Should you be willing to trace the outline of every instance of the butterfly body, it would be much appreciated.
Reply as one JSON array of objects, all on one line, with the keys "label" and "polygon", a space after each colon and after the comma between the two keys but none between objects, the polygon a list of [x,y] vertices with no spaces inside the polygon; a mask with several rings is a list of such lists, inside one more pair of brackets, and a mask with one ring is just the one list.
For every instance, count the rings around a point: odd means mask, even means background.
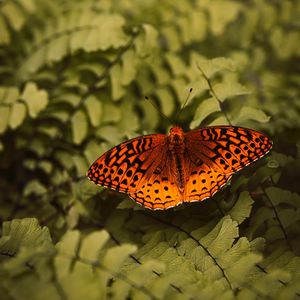
[{"label": "butterfly body", "polygon": [[212,126],[190,131],[184,133],[180,126],[171,127],[169,134],[152,134],[135,138],[120,144],[106,152],[93,163],[87,174],[88,178],[97,184],[125,193],[138,203],[150,209],[167,209],[184,202],[201,201],[211,197],[229,181],[232,175],[258,159],[268,153],[272,146],[272,141],[265,135],[252,129],[230,126]]},{"label": "butterfly body", "polygon": [[173,170],[174,177],[178,186],[178,188],[181,194],[184,192],[184,185],[187,179],[187,175],[186,171],[185,166],[186,157],[185,157],[187,149],[186,150],[185,135],[181,127],[175,127],[171,128],[169,135],[167,137],[167,144],[168,150],[166,156],[167,161],[169,161],[168,165],[170,166],[170,170]]}]

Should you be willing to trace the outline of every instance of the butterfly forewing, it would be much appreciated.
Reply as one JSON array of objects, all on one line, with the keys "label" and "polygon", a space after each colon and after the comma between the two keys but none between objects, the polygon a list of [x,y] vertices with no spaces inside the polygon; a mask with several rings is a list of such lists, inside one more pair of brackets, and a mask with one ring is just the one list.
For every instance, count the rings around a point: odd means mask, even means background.
[{"label": "butterfly forewing", "polygon": [[121,192],[136,192],[138,186],[141,181],[145,180],[145,174],[149,168],[155,164],[155,157],[152,156],[155,149],[163,147],[165,141],[166,135],[160,134],[152,134],[154,135],[141,136],[122,143],[109,150],[96,160],[89,169],[87,173],[88,178],[97,184],[117,190]]},{"label": "butterfly forewing", "polygon": [[200,168],[202,162],[209,166],[213,170],[217,171],[221,174],[233,174],[260,158],[267,154],[272,147],[272,142],[266,135],[254,130],[240,127],[228,126],[214,126],[191,131],[186,134],[188,152],[191,160],[197,162]]}]

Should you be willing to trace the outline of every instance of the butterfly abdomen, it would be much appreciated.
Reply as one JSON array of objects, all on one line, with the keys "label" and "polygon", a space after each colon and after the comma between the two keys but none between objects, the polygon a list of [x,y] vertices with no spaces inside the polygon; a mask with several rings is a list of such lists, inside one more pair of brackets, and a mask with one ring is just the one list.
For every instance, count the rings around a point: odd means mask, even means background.
[{"label": "butterfly abdomen", "polygon": [[171,177],[175,178],[177,186],[178,186],[180,192],[183,193],[186,180],[186,172],[184,164],[184,153],[185,153],[184,149],[184,145],[179,145],[181,146],[173,146],[169,148],[168,153],[168,159],[170,163],[170,170],[172,170],[172,172]]},{"label": "butterfly abdomen", "polygon": [[183,131],[181,127],[176,126],[176,127],[171,128],[168,138],[168,157],[170,161],[171,170],[172,170],[174,178],[176,178],[176,182],[178,186],[180,192],[183,193],[186,180],[186,172],[184,164],[184,159],[185,159],[184,155],[185,151],[185,136]]}]

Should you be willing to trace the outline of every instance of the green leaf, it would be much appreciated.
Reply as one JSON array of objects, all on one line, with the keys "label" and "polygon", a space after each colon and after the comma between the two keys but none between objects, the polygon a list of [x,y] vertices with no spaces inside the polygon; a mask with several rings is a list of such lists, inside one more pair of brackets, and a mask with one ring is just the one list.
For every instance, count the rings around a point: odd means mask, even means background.
[{"label": "green leaf", "polygon": [[94,96],[92,95],[90,95],[85,101],[85,105],[87,109],[88,115],[92,125],[95,127],[99,126],[101,124],[102,114],[102,102]]},{"label": "green leaf", "polygon": [[170,50],[175,52],[180,49],[181,45],[181,41],[179,35],[178,36],[178,31],[176,27],[169,24],[168,25],[166,24],[167,25],[162,28],[161,29],[164,35],[164,37],[167,41],[168,42],[168,46]]},{"label": "green leaf", "polygon": [[32,180],[27,183],[25,188],[24,189],[23,194],[24,192],[24,196],[27,196],[31,194],[40,195],[45,194],[47,191],[46,187],[43,185],[37,180]]},{"label": "green leaf", "polygon": [[234,220],[240,224],[247,218],[249,217],[251,212],[252,206],[254,202],[250,196],[248,192],[242,192],[239,197],[234,206],[233,206],[229,212],[229,214],[233,220]]},{"label": "green leaf", "polygon": [[89,166],[86,160],[83,155],[73,155],[71,159],[72,163],[71,163],[67,166],[70,168],[74,165],[75,165],[77,172],[78,176],[85,176],[85,175],[87,171]]},{"label": "green leaf", "polygon": [[217,96],[220,101],[224,102],[227,98],[240,95],[246,95],[250,93],[248,89],[240,84],[235,82],[228,82],[224,83],[219,83],[213,86],[213,88]]},{"label": "green leaf", "polygon": [[[153,260],[148,260],[147,262],[143,263],[140,267],[133,270],[128,274],[128,278],[134,282],[139,286],[142,286],[154,276],[153,271],[159,273],[163,272],[165,267],[164,263]],[[142,276],[146,273],[148,273],[148,276]]]},{"label": "green leaf", "polygon": [[270,187],[266,189],[266,192],[268,195],[272,200],[273,205],[277,206],[278,205],[283,204],[287,204],[293,206],[293,211],[298,208],[299,210],[300,206],[300,195],[296,193],[294,193],[290,191],[284,190],[280,188],[276,187]]},{"label": "green leaf", "polygon": [[248,254],[250,255],[245,255],[241,258],[239,259],[237,263],[231,265],[227,271],[230,277],[229,277],[235,284],[235,286],[241,285],[243,282],[247,282],[247,280],[245,280],[245,275],[248,275],[251,271],[262,259],[262,258],[259,254],[253,253]]},{"label": "green leaf", "polygon": [[117,125],[118,128],[122,129],[123,133],[130,138],[133,136],[136,136],[135,130],[139,130],[139,121],[140,121],[136,113],[135,107],[133,101],[126,96],[119,107],[119,108],[122,113],[122,117],[120,121]]},{"label": "green leaf", "polygon": [[125,22],[124,18],[120,15],[114,14],[105,14],[91,15],[87,9],[84,16],[80,16],[81,24],[86,26],[86,30],[81,30],[75,31],[74,35],[71,36],[71,47],[72,51],[82,48],[88,52],[99,50],[106,50],[110,48],[117,48],[125,45],[129,41],[123,30],[123,27]]},{"label": "green leaf", "polygon": [[62,35],[58,37],[54,39],[53,39],[50,46],[46,48],[46,55],[45,59],[50,62],[54,61],[58,61],[63,56],[67,54],[69,41],[69,36],[67,35]]},{"label": "green leaf", "polygon": [[148,24],[143,24],[142,27],[140,34],[139,32],[139,37],[135,40],[135,44],[136,50],[139,56],[144,57],[146,57],[152,54],[153,50],[155,50],[157,46],[157,43],[158,33],[154,27]]},{"label": "green leaf", "polygon": [[188,17],[189,22],[188,31],[189,36],[192,41],[200,41],[204,40],[207,34],[208,24],[208,22],[205,14],[203,11],[193,10]]},{"label": "green leaf", "polygon": [[[79,231],[73,230],[74,231],[69,231],[62,237],[60,241],[56,246],[56,247],[59,252],[59,253],[64,254],[70,256],[75,256],[77,252],[78,246],[80,239],[80,235]],[[63,271],[68,271],[66,270],[65,270]]]},{"label": "green leaf", "polygon": [[2,236],[0,240],[0,253],[4,256],[8,257],[2,265],[2,272],[6,272],[11,275],[15,275],[23,273],[31,268],[34,268],[41,278],[47,279],[47,274],[45,271],[45,266],[55,253],[54,249],[48,228],[39,226],[37,219],[31,218],[26,218],[24,219],[17,219],[3,223]]},{"label": "green leaf", "polygon": [[136,78],[137,72],[137,68],[136,70],[137,65],[137,61],[136,54],[132,49],[127,50],[122,57],[122,67],[121,84],[124,86],[128,85]]},{"label": "green leaf", "polygon": [[0,103],[10,104],[14,104],[17,100],[19,97],[19,91],[16,87],[12,87],[0,86]]},{"label": "green leaf", "polygon": [[[98,44],[98,49],[105,50],[111,47],[116,48],[126,45],[128,41],[128,37],[125,34],[123,28],[125,24],[125,19],[121,15],[117,14],[104,14],[97,17],[94,22],[97,26],[96,36],[96,40]],[[93,36],[88,37],[91,39]]]},{"label": "green leaf", "polygon": [[283,167],[287,165],[288,163],[292,163],[293,161],[293,157],[288,155],[284,155],[284,154],[273,151],[271,153],[270,161],[268,162],[268,166],[270,162],[270,167],[274,167],[276,166]]},{"label": "green leaf", "polygon": [[100,251],[108,241],[109,237],[108,233],[105,231],[102,231],[98,232],[94,232],[88,235],[83,241],[80,250],[80,254],[79,252],[80,257],[93,261],[97,261],[99,259]]},{"label": "green leaf", "polygon": [[115,64],[111,69],[110,71],[110,75],[112,92],[112,99],[114,100],[118,100],[125,94],[125,90],[123,87],[121,82],[122,78],[122,73],[121,75],[122,70],[120,65],[119,64]]},{"label": "green leaf", "polygon": [[104,139],[113,145],[118,145],[123,137],[123,132],[117,128],[113,126],[104,126],[100,128],[99,128],[96,133],[97,136],[102,138]]},{"label": "green leaf", "polygon": [[106,240],[106,235],[101,233],[88,235],[83,241],[84,245],[88,245],[88,247],[83,246],[83,254],[88,256],[86,257],[77,257],[77,251],[80,251],[80,233],[77,231],[68,231],[66,234],[58,245],[58,254],[55,258],[54,262],[56,270],[57,277],[60,283],[63,293],[71,299],[82,299],[86,297],[89,299],[102,299],[106,292],[106,282],[109,277],[100,270],[95,270],[93,264],[97,263],[88,259],[97,255],[99,250],[98,245],[91,244],[91,242],[100,241],[100,247],[104,244],[101,242]]},{"label": "green leaf", "polygon": [[166,55],[166,59],[173,73],[173,74],[177,76],[182,75],[186,73],[186,66],[182,60],[176,55],[172,53],[167,53]]},{"label": "green leaf", "polygon": [[101,153],[104,153],[107,149],[104,145],[103,143],[99,144],[94,141],[92,141],[88,143],[84,152],[84,154],[89,163],[93,163],[97,157],[99,157]]},{"label": "green leaf", "polygon": [[211,126],[226,125],[230,125],[227,119],[223,116],[220,116],[216,118],[211,122],[208,124]]},{"label": "green leaf", "polygon": [[[224,70],[229,71],[235,71],[236,69],[235,63],[232,59],[224,57],[218,57],[211,59],[207,59],[203,57],[199,57],[198,53],[192,53],[192,61],[197,65],[195,66],[199,66],[204,73],[206,77],[210,79],[211,78],[217,73]],[[198,69],[198,74],[202,75],[200,71]]]},{"label": "green leaf", "polygon": [[165,88],[160,88],[162,89],[157,89],[156,93],[159,98],[159,101],[161,105],[163,113],[168,116],[174,111],[175,107],[175,101],[174,97],[169,89]]},{"label": "green leaf", "polygon": [[215,1],[211,3],[210,3],[209,7],[210,19],[211,22],[210,27],[212,31],[213,34],[218,35],[222,34],[225,31],[227,24],[235,20],[236,19],[241,8],[241,6],[239,3],[232,1],[228,1],[224,2],[220,1]]},{"label": "green leaf", "polygon": [[38,165],[38,166],[48,174],[50,174],[53,169],[54,166],[53,165],[50,161],[45,160],[41,160]]},{"label": "green leaf", "polygon": [[251,249],[249,241],[244,237],[242,237],[229,249],[218,258],[218,263],[223,267],[221,268],[227,269],[231,267],[239,261],[242,257],[249,254]]},{"label": "green leaf", "polygon": [[48,228],[46,227],[40,227],[37,219],[31,218],[26,218],[24,219],[17,219],[10,221],[3,222],[2,235],[0,241],[1,246],[0,250],[1,252],[13,255],[17,254],[19,250],[23,247],[31,247],[52,245],[52,243]]},{"label": "green leaf", "polygon": [[128,256],[132,254],[136,251],[137,247],[133,245],[127,244],[123,244],[123,245],[114,247],[109,249],[103,259],[103,266],[110,270],[114,272],[118,272],[121,266],[128,257]]},{"label": "green leaf", "polygon": [[9,119],[9,126],[13,129],[14,129],[20,126],[23,122],[26,116],[26,105],[25,107],[24,103],[15,103],[12,107]]},{"label": "green leaf", "polygon": [[9,30],[7,25],[2,15],[0,15],[0,45],[10,44],[11,38]]},{"label": "green leaf", "polygon": [[10,108],[7,106],[0,106],[0,134],[4,133],[6,130],[8,125],[9,119]]},{"label": "green leaf", "polygon": [[75,113],[72,117],[71,121],[72,127],[73,140],[75,144],[79,144],[86,138],[88,131],[88,124],[87,117],[84,111],[80,110],[79,110],[75,112]]},{"label": "green leaf", "polygon": [[220,221],[216,227],[206,236],[204,237],[200,240],[202,244],[206,246],[211,254],[215,257],[216,257],[227,250],[231,247],[234,240],[234,239],[238,237],[238,231],[237,222],[233,221],[229,218],[224,218],[224,219]]},{"label": "green leaf", "polygon": [[18,5],[16,3],[12,2],[7,2],[9,3],[5,3],[1,8],[1,11],[2,13],[9,21],[10,26],[12,26],[14,30],[18,31],[19,30],[20,30],[23,25],[25,21],[25,16]]},{"label": "green leaf", "polygon": [[41,111],[46,108],[46,107],[48,103],[48,95],[46,91],[44,90],[39,90],[36,84],[32,82],[28,82],[25,87],[23,93],[22,92],[21,98],[26,104],[28,108],[29,114],[32,118],[36,118]]},{"label": "green leaf", "polygon": [[120,121],[121,119],[121,112],[119,108],[115,105],[112,103],[105,103],[103,106],[103,123],[111,123],[109,122],[115,123]]},{"label": "green leaf", "polygon": [[243,106],[240,111],[237,118],[236,118],[234,123],[236,124],[240,124],[243,123],[248,120],[253,120],[261,123],[265,123],[269,121],[270,117],[267,116],[262,110],[251,107],[245,106]]},{"label": "green leaf", "polygon": [[193,129],[201,125],[202,121],[211,114],[220,111],[220,107],[219,103],[215,97],[211,97],[202,101],[201,104],[197,107],[193,120],[190,125],[190,128]]},{"label": "green leaf", "polygon": [[290,229],[295,223],[299,222],[300,202],[300,195],[296,193],[289,192],[276,187],[271,187],[266,189],[266,193],[269,198],[271,203],[272,203],[272,207],[275,207],[276,213],[280,221],[280,226],[283,226],[284,230],[287,231],[289,227]]},{"label": "green leaf", "polygon": [[[281,270],[276,269],[278,270],[273,270],[266,272],[268,273],[264,276],[259,276],[252,284],[254,291],[259,291],[260,295],[265,298],[266,297],[271,297],[274,299],[284,299],[284,297],[280,297],[281,292],[284,296],[284,292],[285,292],[290,289],[281,289],[282,286],[278,282],[283,282],[289,285],[290,278],[290,274],[283,269]],[[294,298],[295,294],[296,293],[293,293],[291,298],[290,299]]]},{"label": "green leaf", "polygon": [[101,191],[101,189],[100,187],[96,185],[91,183],[90,181],[85,178],[84,179],[79,181],[76,185],[75,187],[76,189],[76,193],[78,196],[78,198],[84,202],[88,201],[97,194]]}]

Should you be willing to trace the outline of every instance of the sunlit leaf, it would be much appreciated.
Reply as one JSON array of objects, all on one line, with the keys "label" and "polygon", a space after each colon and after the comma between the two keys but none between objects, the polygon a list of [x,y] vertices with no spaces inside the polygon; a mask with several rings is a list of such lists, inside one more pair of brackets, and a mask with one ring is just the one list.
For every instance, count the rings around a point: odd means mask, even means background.
[{"label": "sunlit leaf", "polygon": [[243,106],[240,111],[235,121],[236,124],[239,124],[244,122],[248,120],[253,120],[258,122],[265,123],[269,121],[270,117],[267,116],[263,111],[252,107],[244,106]]},{"label": "sunlit leaf", "polygon": [[10,33],[3,17],[4,16],[0,16],[0,44],[8,44],[10,41]]},{"label": "sunlit leaf", "polygon": [[142,27],[140,34],[139,32],[139,37],[136,41],[135,45],[137,50],[137,53],[142,57],[146,57],[150,55],[155,48],[157,43],[158,34],[155,28],[152,26],[148,24],[144,24]]},{"label": "sunlit leaf", "polygon": [[73,116],[71,121],[72,123],[72,127],[73,139],[74,143],[79,144],[81,143],[86,136],[87,134],[88,126],[87,117],[85,113],[81,110],[78,110]]},{"label": "sunlit leaf", "polygon": [[12,129],[14,129],[21,125],[24,120],[26,116],[26,105],[25,107],[24,103],[15,103],[12,107],[9,119],[9,124]]},{"label": "sunlit leaf", "polygon": [[220,111],[220,106],[216,98],[212,97],[202,101],[200,105],[198,106],[196,111],[194,115],[194,118],[190,125],[191,129],[193,129],[200,125],[203,120],[212,113]]},{"label": "sunlit leaf", "polygon": [[249,90],[240,84],[238,83],[229,83],[225,82],[227,83],[222,83],[214,85],[214,90],[218,98],[222,102],[226,100],[227,98],[240,95],[246,95],[250,93]]},{"label": "sunlit leaf", "polygon": [[85,105],[87,109],[90,120],[92,124],[92,125],[96,127],[100,125],[102,116],[102,102],[94,96],[89,96],[85,101]]},{"label": "sunlit leaf", "polygon": [[9,120],[9,116],[10,108],[7,106],[0,106],[0,134],[5,132],[6,129],[8,125]]},{"label": "sunlit leaf", "polygon": [[29,114],[32,118],[36,118],[41,111],[46,108],[47,105],[49,100],[48,101],[48,96],[47,92],[43,90],[39,90],[35,83],[29,82],[25,87],[25,88],[21,96],[21,98],[26,104],[28,108]]}]

